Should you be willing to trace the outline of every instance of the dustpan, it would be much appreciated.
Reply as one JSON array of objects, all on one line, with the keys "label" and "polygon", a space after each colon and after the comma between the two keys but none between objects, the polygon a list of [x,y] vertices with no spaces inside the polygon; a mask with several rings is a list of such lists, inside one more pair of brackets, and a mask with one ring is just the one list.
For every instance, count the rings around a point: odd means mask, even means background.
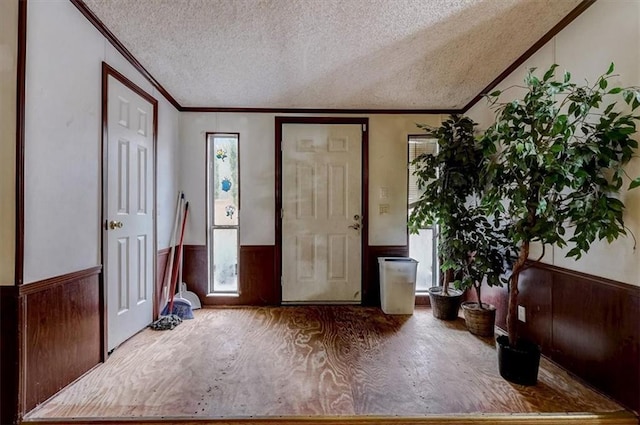
[{"label": "dustpan", "polygon": [[188,291],[186,283],[181,282],[180,287],[180,297],[190,302],[193,310],[202,308],[201,303],[198,297],[194,292]]},{"label": "dustpan", "polygon": [[180,300],[188,303],[192,310],[201,308],[201,304],[198,296],[194,293],[187,290],[186,282],[185,284],[182,280],[183,260],[183,254],[181,251],[181,256],[179,259],[179,275],[178,279],[179,285],[179,291],[176,300]]}]

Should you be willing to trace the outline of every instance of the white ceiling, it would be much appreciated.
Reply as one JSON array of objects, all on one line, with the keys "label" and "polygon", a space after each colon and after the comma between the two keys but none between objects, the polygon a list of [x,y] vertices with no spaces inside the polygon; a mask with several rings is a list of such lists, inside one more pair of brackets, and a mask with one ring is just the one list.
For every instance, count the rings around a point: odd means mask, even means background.
[{"label": "white ceiling", "polygon": [[463,107],[576,6],[581,0],[84,0],[87,6],[172,96],[184,107],[296,108],[349,109],[457,109]]}]

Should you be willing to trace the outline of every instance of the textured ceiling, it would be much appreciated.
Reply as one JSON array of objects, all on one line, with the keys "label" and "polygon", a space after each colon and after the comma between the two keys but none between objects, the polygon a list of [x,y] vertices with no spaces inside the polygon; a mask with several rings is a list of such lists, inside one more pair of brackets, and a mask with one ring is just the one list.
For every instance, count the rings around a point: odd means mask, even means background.
[{"label": "textured ceiling", "polygon": [[581,0],[84,0],[88,7],[172,96],[184,107],[299,108],[379,109],[457,109],[463,107],[576,6]]}]

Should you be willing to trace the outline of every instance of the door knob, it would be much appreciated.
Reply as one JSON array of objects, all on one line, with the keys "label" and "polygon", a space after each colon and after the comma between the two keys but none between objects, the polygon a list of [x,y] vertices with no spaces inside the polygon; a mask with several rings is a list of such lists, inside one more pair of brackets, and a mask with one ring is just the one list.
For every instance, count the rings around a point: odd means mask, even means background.
[{"label": "door knob", "polygon": [[353,224],[348,226],[348,227],[353,229],[358,230],[360,229],[360,225],[359,223],[355,223]]},{"label": "door knob", "polygon": [[123,227],[123,223],[119,221],[115,221],[113,220],[109,222],[109,228],[113,230],[117,228],[121,228]]}]

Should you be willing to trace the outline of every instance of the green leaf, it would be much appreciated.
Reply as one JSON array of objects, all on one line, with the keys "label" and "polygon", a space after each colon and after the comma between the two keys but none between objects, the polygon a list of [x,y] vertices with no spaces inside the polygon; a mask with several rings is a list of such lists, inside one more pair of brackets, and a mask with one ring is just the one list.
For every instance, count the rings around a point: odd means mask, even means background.
[{"label": "green leaf", "polygon": [[630,184],[628,189],[630,190],[640,186],[640,177],[635,178]]},{"label": "green leaf", "polygon": [[599,87],[604,90],[605,89],[606,89],[608,84],[606,79],[602,78],[599,82]]},{"label": "green leaf", "polygon": [[558,65],[557,64],[553,64],[545,73],[543,77],[543,80],[546,81],[553,77],[555,69]]},{"label": "green leaf", "polygon": [[618,94],[622,92],[622,88],[618,87],[614,87],[608,91],[608,94]]},{"label": "green leaf", "polygon": [[562,144],[560,143],[556,144],[555,144],[550,147],[550,151],[554,153],[558,153],[562,152],[564,148]]},{"label": "green leaf", "polygon": [[566,257],[579,257],[581,253],[581,251],[578,247],[571,249],[566,255]]},{"label": "green leaf", "polygon": [[500,90],[496,90],[492,92],[489,95],[489,96],[494,97],[500,96],[501,92]]},{"label": "green leaf", "polygon": [[614,70],[615,66],[613,62],[612,61],[606,73],[606,75],[610,75]]},{"label": "green leaf", "polygon": [[631,90],[624,90],[623,97],[626,103],[629,104],[634,100],[635,96],[634,92]]},{"label": "green leaf", "polygon": [[608,115],[612,110],[615,105],[615,103],[611,103],[613,104],[608,105],[604,112],[604,115]]}]

